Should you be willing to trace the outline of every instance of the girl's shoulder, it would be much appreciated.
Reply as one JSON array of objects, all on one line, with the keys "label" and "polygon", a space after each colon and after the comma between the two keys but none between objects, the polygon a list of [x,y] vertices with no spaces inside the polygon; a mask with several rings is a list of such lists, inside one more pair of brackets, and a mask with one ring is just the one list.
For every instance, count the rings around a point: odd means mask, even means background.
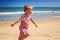
[{"label": "girl's shoulder", "polygon": [[26,16],[24,14],[21,16],[21,20],[25,20]]},{"label": "girl's shoulder", "polygon": [[24,14],[21,16],[21,18],[26,17]]}]

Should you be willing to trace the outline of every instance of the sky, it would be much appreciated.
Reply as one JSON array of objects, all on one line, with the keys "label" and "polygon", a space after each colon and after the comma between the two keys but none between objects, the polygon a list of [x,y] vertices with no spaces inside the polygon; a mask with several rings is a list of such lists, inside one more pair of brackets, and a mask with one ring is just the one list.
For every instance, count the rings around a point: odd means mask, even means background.
[{"label": "sky", "polygon": [[26,4],[33,5],[31,6],[38,7],[60,7],[60,0],[0,0],[0,7],[22,7]]}]

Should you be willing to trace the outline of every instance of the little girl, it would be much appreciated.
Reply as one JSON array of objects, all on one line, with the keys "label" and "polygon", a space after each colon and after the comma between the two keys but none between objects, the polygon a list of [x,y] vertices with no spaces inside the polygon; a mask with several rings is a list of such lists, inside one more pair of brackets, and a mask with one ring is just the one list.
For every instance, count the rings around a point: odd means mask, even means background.
[{"label": "little girl", "polygon": [[28,5],[26,5],[25,4],[24,9],[25,14],[24,14],[19,18],[12,24],[10,25],[13,26],[17,23],[21,21],[21,23],[19,27],[20,32],[19,39],[17,40],[23,40],[27,37],[29,36],[28,28],[29,26],[29,21],[33,21],[31,22],[37,27],[38,27],[34,21],[31,15],[32,13],[32,6]]}]

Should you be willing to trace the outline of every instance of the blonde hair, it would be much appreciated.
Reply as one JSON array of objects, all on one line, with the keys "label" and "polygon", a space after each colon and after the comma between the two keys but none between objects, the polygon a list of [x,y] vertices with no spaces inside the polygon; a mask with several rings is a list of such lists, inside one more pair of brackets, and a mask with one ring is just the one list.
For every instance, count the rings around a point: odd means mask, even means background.
[{"label": "blonde hair", "polygon": [[30,5],[25,5],[24,7],[24,11],[30,8],[32,9],[32,6]]}]

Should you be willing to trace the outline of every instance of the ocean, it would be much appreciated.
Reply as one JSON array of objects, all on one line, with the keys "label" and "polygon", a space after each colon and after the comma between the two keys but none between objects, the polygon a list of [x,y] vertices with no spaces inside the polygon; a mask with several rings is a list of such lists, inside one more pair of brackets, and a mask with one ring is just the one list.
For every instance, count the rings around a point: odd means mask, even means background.
[{"label": "ocean", "polygon": [[[32,15],[33,19],[37,19],[42,20],[53,18],[60,18],[60,7],[34,7],[32,13]],[[22,17],[20,16],[24,14],[23,8],[24,9],[23,7],[0,7],[0,22],[9,21],[15,21],[16,19]]]}]

